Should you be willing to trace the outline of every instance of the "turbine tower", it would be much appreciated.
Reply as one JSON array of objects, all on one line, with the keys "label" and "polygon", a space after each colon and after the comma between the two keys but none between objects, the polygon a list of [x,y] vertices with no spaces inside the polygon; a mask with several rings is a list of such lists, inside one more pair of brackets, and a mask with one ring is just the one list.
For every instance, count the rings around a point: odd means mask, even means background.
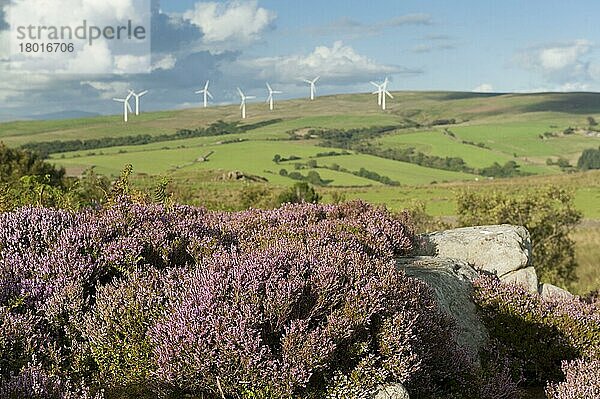
[{"label": "turbine tower", "polygon": [[130,95],[134,96],[136,100],[135,113],[137,115],[139,115],[140,111],[140,98],[149,92],[148,91],[148,90],[143,91],[137,94],[132,90],[130,89],[129,91]]},{"label": "turbine tower", "polygon": [[241,99],[241,103],[240,107],[241,111],[241,115],[242,119],[246,119],[246,100],[255,98],[255,96],[246,96],[239,87],[237,89]]},{"label": "turbine tower", "polygon": [[382,104],[382,88],[383,84],[378,84],[372,81],[369,82],[377,88],[377,91],[372,92],[372,94],[377,94],[378,96],[378,105],[381,106]]},{"label": "turbine tower", "polygon": [[305,82],[309,84],[310,86],[310,100],[314,100],[316,92],[316,88],[315,84],[320,78],[320,76],[318,76],[312,80],[304,79],[302,80]]},{"label": "turbine tower", "polygon": [[113,98],[114,101],[123,103],[123,108],[124,122],[128,122],[128,112],[133,112],[131,107],[129,103],[129,101],[132,95],[131,91],[125,99],[123,99]]},{"label": "turbine tower", "polygon": [[273,90],[267,81],[266,85],[268,89],[269,94],[267,100],[268,104],[269,102],[269,107],[272,112],[274,108],[274,101],[273,94],[280,94],[283,92],[281,91]]},{"label": "turbine tower", "polygon": [[387,78],[387,77],[382,85],[381,92],[382,99],[381,100],[381,105],[383,110],[386,110],[386,96],[387,96],[391,99],[395,98],[391,95],[391,93],[387,90],[387,86],[389,82]]},{"label": "turbine tower", "polygon": [[213,97],[209,91],[208,92],[209,80],[207,80],[205,85],[204,88],[204,89],[194,92],[197,94],[203,94],[203,104],[204,108],[206,108],[208,104],[208,98],[209,96],[212,100],[213,98]]}]

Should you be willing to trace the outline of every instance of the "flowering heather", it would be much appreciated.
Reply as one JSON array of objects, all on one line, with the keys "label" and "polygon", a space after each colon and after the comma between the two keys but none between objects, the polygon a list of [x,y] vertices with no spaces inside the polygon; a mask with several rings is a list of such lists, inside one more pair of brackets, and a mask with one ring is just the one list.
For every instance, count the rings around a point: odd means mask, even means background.
[{"label": "flowering heather", "polygon": [[201,208],[136,204],[125,201],[104,209],[74,213],[27,207],[0,217],[0,387],[34,397],[38,394],[18,389],[34,379],[52,396],[56,390],[74,392],[71,387],[89,383],[94,394],[105,388],[107,398],[189,394],[211,398],[220,397],[219,385],[228,397],[345,397],[372,392],[379,383],[403,382],[415,397],[476,397],[472,362],[453,341],[453,322],[438,308],[431,290],[422,282],[409,278],[396,268],[394,257],[408,254],[414,244],[411,230],[385,210],[358,201],[340,205],[287,205],[275,210],[252,210],[236,213],[208,212]]},{"label": "flowering heather", "polygon": [[579,359],[572,361],[564,361],[562,364],[562,370],[565,376],[565,382],[549,384],[546,389],[546,394],[548,399],[576,399],[600,398],[600,360],[590,360]]},{"label": "flowering heather", "polygon": [[547,299],[536,293],[531,293],[520,286],[500,282],[496,277],[485,276],[475,282],[474,299],[481,309],[484,320],[492,336],[505,356],[512,360],[517,367],[521,367],[527,384],[543,384],[548,380],[558,380],[561,375],[560,367],[563,360],[573,360],[580,357],[588,359],[600,359],[600,308],[594,304],[587,303],[576,297],[572,298]]}]

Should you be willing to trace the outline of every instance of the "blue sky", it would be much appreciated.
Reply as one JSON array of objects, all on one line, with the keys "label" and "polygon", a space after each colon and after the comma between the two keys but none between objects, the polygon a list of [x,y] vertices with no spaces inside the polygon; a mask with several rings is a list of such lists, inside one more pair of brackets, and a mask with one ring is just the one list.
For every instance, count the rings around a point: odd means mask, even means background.
[{"label": "blue sky", "polygon": [[[241,1],[152,0],[155,7],[152,63],[153,73],[134,75],[76,75],[57,78],[33,74],[16,74],[3,69],[0,55],[0,119],[14,119],[36,114],[74,110],[103,113],[118,113],[118,107],[110,98],[121,94],[128,87],[151,90],[145,100],[146,109],[167,109],[197,106],[201,99],[193,93],[209,78],[216,103],[236,102],[235,86],[239,86],[259,99],[265,96],[264,82],[268,80],[286,93],[282,97],[300,97],[308,92],[298,78],[321,75],[319,94],[370,90],[369,80],[391,77],[391,90],[442,90],[516,92],[549,91],[596,91],[600,90],[599,31],[596,20],[600,12],[600,2],[595,0],[554,1],[527,0],[449,0],[306,1],[271,0]],[[0,21],[0,29],[7,27]],[[128,0],[101,0],[105,2]]]}]

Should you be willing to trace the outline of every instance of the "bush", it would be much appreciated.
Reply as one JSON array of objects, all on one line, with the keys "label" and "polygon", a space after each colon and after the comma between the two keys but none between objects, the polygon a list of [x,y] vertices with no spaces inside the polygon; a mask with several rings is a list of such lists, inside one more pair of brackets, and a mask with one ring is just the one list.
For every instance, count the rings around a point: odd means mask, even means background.
[{"label": "bush", "polygon": [[550,380],[558,380],[561,376],[560,366],[562,361],[583,357],[587,359],[600,359],[600,307],[586,303],[577,298],[567,299],[545,299],[538,294],[529,292],[521,286],[503,283],[495,276],[487,276],[475,281],[474,300],[480,309],[484,323],[488,329],[498,352],[511,362],[514,371],[522,371],[526,384],[539,386]]},{"label": "bush", "polygon": [[552,383],[547,386],[546,393],[548,399],[596,398],[600,397],[600,379],[597,377],[600,376],[600,360],[585,360],[580,359],[573,361],[567,361],[563,362],[562,367],[565,377],[565,381],[560,383]]},{"label": "bush", "polygon": [[584,150],[578,160],[577,167],[582,170],[600,169],[600,148],[598,149],[588,149]]},{"label": "bush", "polygon": [[531,234],[533,262],[541,281],[547,282],[565,287],[574,281],[576,265],[574,243],[568,235],[581,218],[581,213],[575,210],[572,196],[567,190],[558,188],[549,187],[545,188],[508,194],[504,192],[478,193],[470,192],[461,192],[458,197],[458,207],[459,223],[464,226],[506,223],[525,226]]},{"label": "bush", "polygon": [[[295,183],[293,187],[286,191],[280,194],[277,200],[278,204],[291,203],[318,203],[321,199],[321,197],[308,183],[303,182],[299,183]],[[294,172],[287,176],[291,176],[292,174],[297,172]]]},{"label": "bush", "polygon": [[0,366],[0,388],[12,395],[34,395],[16,389],[34,377],[49,389],[75,393],[83,383],[94,395],[105,388],[107,397],[174,395],[220,396],[218,385],[230,396],[273,398],[288,396],[314,398],[337,392],[339,398],[348,388],[370,393],[381,383],[403,382],[415,397],[478,397],[479,383],[471,361],[453,341],[453,322],[438,308],[431,290],[425,284],[407,277],[396,268],[394,257],[405,255],[412,249],[413,236],[409,228],[382,209],[358,202],[335,205],[288,205],[272,211],[251,210],[237,213],[210,212],[190,207],[133,204],[123,200],[99,211],[68,212],[30,207],[0,215]]}]

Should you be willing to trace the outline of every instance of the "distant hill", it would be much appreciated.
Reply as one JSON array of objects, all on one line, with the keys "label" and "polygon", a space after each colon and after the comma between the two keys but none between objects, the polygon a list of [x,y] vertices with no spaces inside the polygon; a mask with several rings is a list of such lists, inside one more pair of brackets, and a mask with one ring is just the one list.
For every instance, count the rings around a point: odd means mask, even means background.
[{"label": "distant hill", "polygon": [[98,116],[102,115],[99,113],[90,112],[76,110],[74,111],[65,111],[35,115],[31,115],[25,118],[31,120],[58,120],[71,119],[86,118]]}]

